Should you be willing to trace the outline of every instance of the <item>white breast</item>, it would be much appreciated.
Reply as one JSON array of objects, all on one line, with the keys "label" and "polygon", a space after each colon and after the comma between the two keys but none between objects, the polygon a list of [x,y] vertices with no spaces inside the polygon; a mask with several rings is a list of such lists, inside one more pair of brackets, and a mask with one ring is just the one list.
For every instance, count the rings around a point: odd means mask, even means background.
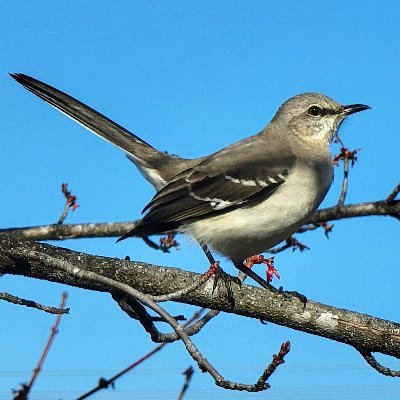
[{"label": "white breast", "polygon": [[315,170],[307,166],[296,168],[289,176],[287,180],[279,189],[263,202],[253,206],[243,206],[234,210],[203,220],[190,223],[184,227],[184,231],[190,234],[201,243],[209,245],[222,254],[235,261],[242,261],[246,258],[265,251],[276,245],[297,231],[306,220],[317,208],[325,196],[330,186],[332,179],[332,172],[329,167],[323,176],[317,174]]}]

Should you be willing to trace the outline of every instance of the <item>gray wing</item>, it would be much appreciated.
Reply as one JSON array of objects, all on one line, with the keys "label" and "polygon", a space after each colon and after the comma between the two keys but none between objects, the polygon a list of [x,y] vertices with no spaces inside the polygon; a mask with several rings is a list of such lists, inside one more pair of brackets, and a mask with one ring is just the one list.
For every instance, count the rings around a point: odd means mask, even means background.
[{"label": "gray wing", "polygon": [[159,233],[176,229],[181,225],[193,219],[201,218],[229,211],[245,204],[249,205],[266,199],[286,181],[294,164],[295,158],[291,155],[287,158],[267,162],[263,159],[257,162],[246,160],[239,165],[231,166],[219,173],[215,173],[215,165],[207,160],[199,165],[178,175],[175,179],[157,193],[143,211],[147,211],[140,224],[127,234],[123,236],[121,240],[130,236],[142,236]]}]

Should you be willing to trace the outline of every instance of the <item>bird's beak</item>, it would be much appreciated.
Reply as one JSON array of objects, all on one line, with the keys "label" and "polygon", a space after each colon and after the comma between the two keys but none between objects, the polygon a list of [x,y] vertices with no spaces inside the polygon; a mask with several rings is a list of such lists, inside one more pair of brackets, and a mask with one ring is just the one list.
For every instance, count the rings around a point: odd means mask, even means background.
[{"label": "bird's beak", "polygon": [[343,108],[343,114],[344,112],[347,116],[348,115],[359,112],[365,110],[370,109],[372,108],[367,105],[359,104],[354,104],[350,105],[344,105]]}]

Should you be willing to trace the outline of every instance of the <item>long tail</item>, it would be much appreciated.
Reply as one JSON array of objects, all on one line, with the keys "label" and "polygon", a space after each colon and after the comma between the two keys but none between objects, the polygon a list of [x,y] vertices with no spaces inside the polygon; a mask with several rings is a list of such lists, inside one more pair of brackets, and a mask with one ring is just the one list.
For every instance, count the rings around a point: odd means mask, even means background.
[{"label": "long tail", "polygon": [[90,107],[69,95],[43,82],[24,74],[14,73],[9,75],[28,90],[47,102],[66,115],[79,123],[97,135],[110,142],[125,152],[129,159],[134,162],[146,179],[148,180],[158,189],[171,179],[175,175],[184,169],[188,160],[175,157],[164,153],[154,148],[143,140],[126,129]]}]

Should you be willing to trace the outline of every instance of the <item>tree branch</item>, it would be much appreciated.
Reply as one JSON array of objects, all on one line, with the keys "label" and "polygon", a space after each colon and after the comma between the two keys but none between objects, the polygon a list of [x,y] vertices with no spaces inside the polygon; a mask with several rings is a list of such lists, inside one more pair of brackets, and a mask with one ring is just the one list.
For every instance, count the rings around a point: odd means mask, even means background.
[{"label": "tree branch", "polygon": [[[55,224],[30,227],[0,229],[0,234],[2,233],[21,236],[27,239],[36,240],[60,240],[86,238],[107,237],[118,237],[131,230],[136,226],[139,220],[131,222],[99,223],[88,223],[59,225]],[[391,216],[396,218],[400,218],[400,201],[393,198],[391,201],[386,200],[345,205],[337,205],[316,211],[310,220],[305,226],[311,223],[315,224],[324,222],[356,217],[373,216]],[[301,233],[305,229],[300,229]]]},{"label": "tree branch", "polygon": [[386,202],[390,204],[393,203],[393,202],[400,192],[400,182],[393,190],[389,196],[387,197]]},{"label": "tree branch", "polygon": [[273,361],[260,377],[258,381],[254,384],[245,384],[228,380],[223,377],[216,369],[203,355],[198,349],[184,329],[167,311],[155,302],[153,300],[152,296],[135,289],[127,284],[105,276],[81,268],[64,259],[56,258],[41,251],[31,250],[27,251],[14,248],[11,252],[12,256],[20,259],[39,262],[47,267],[56,269],[77,278],[105,286],[111,292],[120,292],[137,301],[155,312],[166,322],[170,325],[182,341],[191,357],[195,360],[202,371],[207,371],[214,378],[216,385],[233,390],[240,390],[252,392],[256,392],[268,389],[270,386],[266,381],[269,376],[265,373],[268,369],[272,374],[278,365],[280,365],[283,361],[276,363],[276,356],[274,356]]},{"label": "tree branch", "polygon": [[[362,349],[366,352],[378,352],[400,358],[400,324],[347,310],[333,307],[309,300],[305,304],[297,297],[244,285],[240,288],[236,285],[231,286],[236,303],[232,306],[226,298],[226,289],[222,282],[218,284],[214,294],[212,294],[212,281],[207,283],[175,301],[227,312],[271,322],[347,344],[357,349]],[[157,296],[177,291],[181,287],[192,284],[199,275],[174,268],[159,267],[143,263],[89,255],[39,243],[31,242],[21,238],[15,238],[2,235],[0,239],[0,273],[18,275],[58,282],[87,289],[110,292],[110,288],[103,284],[49,267],[39,260],[16,256],[16,252],[26,255],[33,250],[68,262],[88,272],[92,272],[128,285],[142,292]]]},{"label": "tree branch", "polygon": [[343,177],[341,193],[339,197],[337,205],[342,206],[343,206],[347,195],[349,178],[348,179],[349,169],[349,159],[345,158],[343,162]]},{"label": "tree branch", "polygon": [[60,308],[48,306],[38,303],[34,301],[21,298],[10,294],[6,292],[0,292],[0,299],[11,303],[37,309],[52,314],[68,314],[70,309],[68,308]]}]

